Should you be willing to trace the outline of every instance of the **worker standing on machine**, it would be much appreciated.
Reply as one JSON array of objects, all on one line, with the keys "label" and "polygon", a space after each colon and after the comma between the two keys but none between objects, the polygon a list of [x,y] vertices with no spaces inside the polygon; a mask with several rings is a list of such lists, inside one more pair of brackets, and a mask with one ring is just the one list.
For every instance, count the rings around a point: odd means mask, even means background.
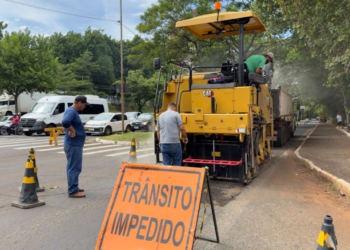
[{"label": "worker standing on machine", "polygon": [[264,55],[253,55],[248,58],[245,62],[247,65],[249,73],[256,73],[261,75],[263,73],[263,69],[266,63],[272,63],[274,58],[274,54],[271,52],[269,52]]}]

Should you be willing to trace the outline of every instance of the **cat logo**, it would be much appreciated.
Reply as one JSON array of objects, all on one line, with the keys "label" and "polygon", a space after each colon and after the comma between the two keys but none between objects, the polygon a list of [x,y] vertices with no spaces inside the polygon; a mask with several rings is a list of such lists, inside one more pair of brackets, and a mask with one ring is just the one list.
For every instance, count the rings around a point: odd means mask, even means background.
[{"label": "cat logo", "polygon": [[203,96],[207,97],[211,97],[210,98],[214,96],[214,92],[211,90],[204,90],[203,92]]}]

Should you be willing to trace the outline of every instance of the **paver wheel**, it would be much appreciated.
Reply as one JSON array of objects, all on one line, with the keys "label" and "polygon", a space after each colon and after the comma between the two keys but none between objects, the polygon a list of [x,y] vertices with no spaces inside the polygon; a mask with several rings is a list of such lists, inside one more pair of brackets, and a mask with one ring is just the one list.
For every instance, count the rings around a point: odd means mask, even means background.
[{"label": "paver wheel", "polygon": [[243,182],[245,185],[249,184],[252,180],[254,178],[258,175],[259,171],[259,166],[257,158],[259,156],[254,156],[253,148],[251,147],[250,136],[246,136],[247,143],[246,141],[245,159],[247,160],[246,166],[247,164],[247,174],[244,179]]}]

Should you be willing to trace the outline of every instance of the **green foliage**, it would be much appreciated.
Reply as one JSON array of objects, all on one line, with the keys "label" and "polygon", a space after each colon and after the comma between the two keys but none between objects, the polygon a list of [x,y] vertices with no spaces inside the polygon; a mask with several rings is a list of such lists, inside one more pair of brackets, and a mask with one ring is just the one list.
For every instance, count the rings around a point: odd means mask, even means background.
[{"label": "green foliage", "polygon": [[[141,17],[141,22],[136,28],[141,32],[153,36],[152,40],[144,43],[139,43],[133,52],[139,54],[143,54],[142,58],[148,55],[161,58],[163,62],[176,64],[177,65],[182,65],[184,61],[189,62],[192,64],[205,66],[212,65],[220,65],[228,59],[238,63],[238,36],[226,38],[207,40],[200,40],[185,30],[175,28],[177,21],[191,18],[205,14],[213,13],[213,1],[205,0],[183,0],[179,1],[163,0],[149,8]],[[262,53],[264,49],[263,35],[255,35],[246,36],[245,41],[246,45],[244,53],[244,59],[255,53]],[[231,1],[225,1],[223,5],[222,11],[242,9],[245,10],[251,7],[251,2]]]},{"label": "green foliage", "polygon": [[350,9],[350,2],[345,0],[339,0],[336,5],[331,1],[323,0],[319,1],[293,0],[260,0],[255,2],[254,6],[269,29],[269,41],[270,45],[276,53],[278,60],[278,65],[274,68],[280,71],[282,76],[276,83],[284,86],[295,82],[300,95],[300,101],[305,104],[314,106],[312,110],[322,110],[322,113],[333,118],[337,112],[341,112],[344,117],[349,109],[350,93],[348,90],[349,81],[350,51],[348,44],[348,39],[350,31],[350,23],[347,16]]},{"label": "green foliage", "polygon": [[77,86],[78,82],[75,78],[76,78],[74,73],[72,70],[71,64],[60,64],[58,70],[58,74],[60,77],[56,79],[56,91],[59,91],[64,94],[69,94],[69,91],[76,86]]},{"label": "green foliage", "polygon": [[126,79],[126,83],[128,84],[129,88],[129,93],[125,94],[125,99],[129,106],[141,112],[142,112],[143,107],[150,101],[154,99],[156,87],[156,79],[154,78],[146,79],[143,75],[140,69],[135,71],[129,71],[128,76]]},{"label": "green foliage", "polygon": [[2,21],[0,21],[0,41],[3,37],[3,30],[7,28],[8,25]]},{"label": "green foliage", "polygon": [[[306,106],[310,115],[324,114],[332,118],[339,110],[343,116],[350,111],[350,90],[349,86],[350,53],[349,44],[350,23],[347,16],[350,10],[350,1],[340,0],[336,4],[327,0],[282,0],[257,0],[237,1],[223,0],[222,11],[252,10],[256,12],[267,28],[266,33],[244,36],[245,46],[244,57],[272,50],[275,55],[273,86],[280,85],[293,95],[298,104]],[[47,39],[41,36],[31,36],[29,31],[10,33],[3,32],[8,25],[0,21],[0,89],[6,89],[16,96],[23,92],[42,91],[50,91],[54,89],[67,94],[95,94],[106,97],[116,94],[114,83],[120,81],[121,72],[120,51],[120,42],[113,39],[101,30],[93,30],[89,26],[83,34],[71,31],[66,34],[56,33]],[[130,109],[145,110],[152,106],[156,82],[158,75],[154,75],[153,58],[159,57],[170,75],[171,69],[177,70],[184,62],[200,66],[219,65],[227,60],[238,62],[238,36],[208,40],[200,40],[185,30],[175,28],[176,21],[182,20],[213,12],[213,1],[205,0],[160,0],[145,11],[137,28],[141,33],[146,34],[148,38],[136,36],[130,41],[123,41],[123,62],[125,79],[131,90],[125,96],[126,102]]]},{"label": "green foliage", "polygon": [[59,65],[58,60],[53,57],[52,50],[49,43],[49,39],[41,35],[35,36],[31,36],[29,30],[27,29],[24,31],[14,32],[10,33],[6,32],[4,38],[0,42],[0,89],[6,89],[7,93],[14,96],[16,104],[17,104],[18,95],[24,92],[31,93],[35,91],[42,92],[48,92],[53,90],[55,86],[55,79]]},{"label": "green foliage", "polygon": [[114,89],[111,83],[115,82],[114,70],[113,65],[112,58],[109,56],[105,55],[101,55],[96,61],[95,63],[97,67],[96,68],[93,72],[92,77],[92,81],[94,84],[94,88],[112,95]]}]

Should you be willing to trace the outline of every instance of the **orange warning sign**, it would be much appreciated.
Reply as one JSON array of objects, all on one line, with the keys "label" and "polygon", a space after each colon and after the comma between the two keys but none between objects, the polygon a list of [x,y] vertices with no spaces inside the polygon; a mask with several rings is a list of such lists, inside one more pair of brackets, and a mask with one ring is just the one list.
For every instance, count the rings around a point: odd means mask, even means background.
[{"label": "orange warning sign", "polygon": [[103,222],[95,249],[111,250],[112,249],[128,250],[139,249],[147,250],[176,249],[192,249],[193,245],[205,174],[205,168],[173,167],[127,163],[122,163],[120,171]]}]

